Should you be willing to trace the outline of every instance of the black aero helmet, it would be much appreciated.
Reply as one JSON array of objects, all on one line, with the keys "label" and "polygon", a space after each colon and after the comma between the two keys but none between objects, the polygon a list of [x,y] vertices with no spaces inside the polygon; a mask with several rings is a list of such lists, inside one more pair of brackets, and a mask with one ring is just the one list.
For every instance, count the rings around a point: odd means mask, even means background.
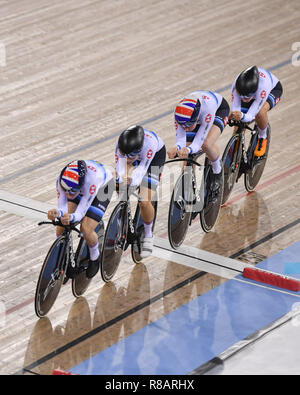
[{"label": "black aero helmet", "polygon": [[253,67],[248,68],[241,73],[238,77],[236,81],[236,89],[240,96],[252,96],[254,95],[258,88],[259,80],[259,72],[257,67],[255,66],[251,66]]},{"label": "black aero helmet", "polygon": [[119,137],[118,143],[118,147],[121,153],[127,155],[133,153],[138,153],[142,148],[144,140],[144,131],[143,127],[138,125],[133,125],[135,126],[131,126],[123,131]]}]

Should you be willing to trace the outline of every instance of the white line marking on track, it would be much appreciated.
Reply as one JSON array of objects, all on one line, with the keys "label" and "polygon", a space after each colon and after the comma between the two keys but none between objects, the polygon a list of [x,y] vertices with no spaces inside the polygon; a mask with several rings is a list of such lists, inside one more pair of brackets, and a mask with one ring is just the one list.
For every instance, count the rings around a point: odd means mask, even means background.
[{"label": "white line marking on track", "polygon": [[[242,262],[242,261],[229,258],[199,249],[191,246],[185,245],[180,246],[177,250],[173,250],[167,240],[155,236],[153,255],[158,258],[168,260],[186,266],[227,279],[231,279],[256,286],[291,295],[296,297],[300,297],[300,295],[294,293],[290,293],[282,289],[271,287],[241,279],[236,277],[242,273],[244,268],[248,266],[253,267]],[[40,221],[46,219],[46,213],[53,205],[41,202],[0,190],[0,209],[7,212],[27,218]]]}]

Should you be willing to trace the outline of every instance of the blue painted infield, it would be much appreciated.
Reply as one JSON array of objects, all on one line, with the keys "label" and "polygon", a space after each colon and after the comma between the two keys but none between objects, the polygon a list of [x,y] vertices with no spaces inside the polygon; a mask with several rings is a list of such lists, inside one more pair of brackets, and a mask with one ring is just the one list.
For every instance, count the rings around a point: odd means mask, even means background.
[{"label": "blue painted infield", "polygon": [[[294,303],[299,302],[299,293],[289,294],[275,290],[268,286],[260,287],[256,286],[250,281],[241,282],[233,279],[213,289],[149,325],[84,362],[73,368],[70,372],[81,374],[117,374],[121,375],[186,374],[217,356],[231,346],[281,317],[290,311]],[[286,261],[290,262],[300,255],[300,241],[263,262],[258,265],[259,267],[279,273],[284,273],[284,265]]]}]

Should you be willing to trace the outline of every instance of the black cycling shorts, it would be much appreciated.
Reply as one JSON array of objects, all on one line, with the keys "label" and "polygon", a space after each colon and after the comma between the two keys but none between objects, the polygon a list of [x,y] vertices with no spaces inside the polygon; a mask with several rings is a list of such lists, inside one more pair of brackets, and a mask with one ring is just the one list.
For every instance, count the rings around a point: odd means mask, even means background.
[{"label": "black cycling shorts", "polygon": [[154,156],[148,168],[147,172],[143,178],[141,183],[141,187],[142,186],[155,191],[157,188],[160,182],[161,175],[163,170],[166,157],[166,149],[165,144]]},{"label": "black cycling shorts", "polygon": [[221,132],[222,133],[228,121],[230,112],[230,107],[227,101],[223,98],[222,102],[221,103],[216,112],[215,117],[213,124],[219,127]]},{"label": "black cycling shorts", "polygon": [[[115,189],[115,183],[113,178],[101,188],[100,188],[96,196],[92,202],[90,206],[85,215],[87,217],[93,219],[99,223],[104,214],[111,199],[113,193]],[[75,199],[68,199],[68,201],[72,202],[78,205],[81,199],[82,195],[78,195]]]}]

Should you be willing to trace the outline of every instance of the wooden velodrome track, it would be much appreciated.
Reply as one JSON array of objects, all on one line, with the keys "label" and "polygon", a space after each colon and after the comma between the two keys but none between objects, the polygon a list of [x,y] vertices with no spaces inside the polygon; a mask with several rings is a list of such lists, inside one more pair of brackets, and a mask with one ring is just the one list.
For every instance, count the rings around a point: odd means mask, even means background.
[{"label": "wooden velodrome track", "polygon": [[[284,89],[283,101],[270,113],[272,136],[269,158],[259,188],[253,194],[246,194],[242,180],[236,185],[230,202],[222,210],[214,231],[204,235],[197,218],[189,230],[186,244],[227,257],[233,256],[245,262],[255,263],[274,254],[299,239],[300,180],[299,93],[300,67],[292,64],[292,43],[300,41],[300,4],[298,0],[231,1],[151,0],[113,0],[108,2],[96,0],[25,0],[0,1],[0,41],[6,48],[6,66],[1,66],[0,83],[0,190],[54,206],[56,202],[55,181],[59,171],[66,162],[76,158],[99,160],[113,167],[115,138],[129,124],[139,123],[158,133],[169,148],[175,141],[172,111],[178,99],[190,91],[200,89],[219,90],[229,102],[231,96],[229,87],[237,73],[252,64],[271,69],[282,82]],[[125,256],[112,283],[104,285],[99,275],[94,279],[84,298],[74,301],[69,285],[63,288],[47,319],[37,320],[33,306],[34,292],[43,259],[54,238],[54,229],[37,227],[38,220],[2,210],[0,214],[0,295],[1,306],[0,335],[0,374],[22,373],[24,367],[30,367],[34,373],[49,374],[57,367],[67,370],[226,280],[210,274],[185,282],[198,272],[194,269],[155,257],[148,258],[143,265],[134,266],[129,256]],[[156,235],[166,239],[168,205],[171,192],[167,168],[161,193]],[[133,312],[87,340],[76,343],[77,338],[129,311]],[[231,129],[227,126],[219,142],[222,151],[231,134]],[[154,300],[135,312],[135,307],[148,300]],[[62,348],[73,341],[72,348]],[[113,207],[112,202],[105,219]]]}]

